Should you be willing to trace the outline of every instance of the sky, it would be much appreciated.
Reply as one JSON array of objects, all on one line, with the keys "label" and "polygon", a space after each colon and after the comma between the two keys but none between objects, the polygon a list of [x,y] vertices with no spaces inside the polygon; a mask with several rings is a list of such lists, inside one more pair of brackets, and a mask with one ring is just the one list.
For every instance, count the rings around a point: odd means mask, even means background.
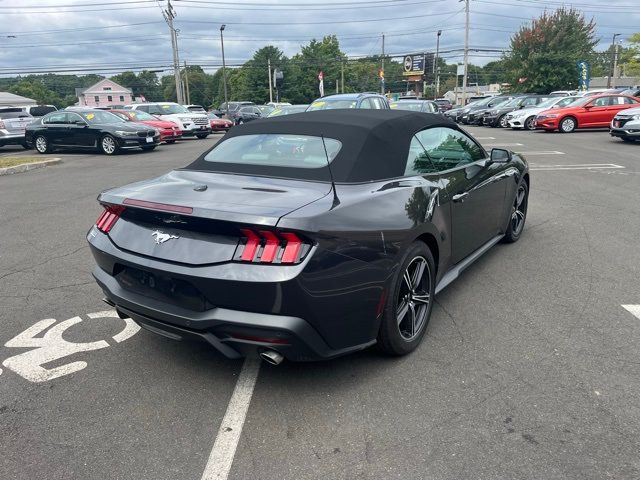
[{"label": "sky", "polygon": [[[332,34],[337,35],[343,51],[351,57],[381,53],[383,32],[385,36],[385,52],[390,55],[435,51],[437,31],[442,30],[440,41],[441,56],[451,63],[461,62],[464,43],[464,3],[457,0],[328,0],[321,2],[310,0],[173,0],[181,63],[206,65],[205,70],[214,72],[221,64],[220,25],[224,24],[225,59],[228,65],[239,65],[250,58],[257,49],[268,44],[276,45],[289,57],[310,40]],[[169,30],[162,13],[168,2],[159,0],[0,0],[0,76],[37,72],[62,73],[66,71],[106,74],[145,68],[159,71],[159,75],[170,74],[172,55]],[[499,51],[508,48],[511,35],[533,18],[564,5],[572,5],[597,22],[598,49],[606,50],[614,33],[620,33],[623,44],[631,34],[640,30],[640,14],[635,0],[622,0],[618,3],[599,0],[578,0],[571,2],[551,0],[470,0],[470,62],[481,65],[500,57]]]}]

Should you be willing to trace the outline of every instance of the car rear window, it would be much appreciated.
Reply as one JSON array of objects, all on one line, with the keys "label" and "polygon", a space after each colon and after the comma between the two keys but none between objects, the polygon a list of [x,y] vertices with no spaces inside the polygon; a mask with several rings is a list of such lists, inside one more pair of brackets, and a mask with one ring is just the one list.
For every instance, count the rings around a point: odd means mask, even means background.
[{"label": "car rear window", "polygon": [[[232,137],[220,143],[205,156],[204,160],[213,164],[219,169],[234,172],[234,165],[252,165],[258,167],[283,167],[295,169],[322,169],[336,157],[342,146],[340,141],[328,138],[321,137],[285,134],[255,134]],[[258,168],[255,173],[260,174],[264,168]],[[241,170],[246,174],[246,168]],[[321,179],[325,179],[324,174]]]},{"label": "car rear window", "polygon": [[50,106],[36,106],[30,108],[30,113],[31,115],[36,117],[40,117],[52,112],[57,111],[56,107]]}]

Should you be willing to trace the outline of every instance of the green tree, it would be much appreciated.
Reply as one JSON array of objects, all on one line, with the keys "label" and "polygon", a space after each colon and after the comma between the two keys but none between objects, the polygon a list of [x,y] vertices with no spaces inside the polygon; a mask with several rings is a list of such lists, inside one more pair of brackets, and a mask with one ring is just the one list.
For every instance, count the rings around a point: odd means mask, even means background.
[{"label": "green tree", "polygon": [[595,24],[592,20],[587,22],[581,13],[574,9],[561,8],[552,13],[546,12],[529,26],[524,26],[511,38],[511,51],[505,61],[508,71],[508,80],[513,86],[513,91],[523,91],[541,93],[548,93],[549,91],[577,87],[578,81],[576,62],[590,58],[597,41],[595,37]]},{"label": "green tree", "polygon": [[628,76],[640,76],[640,32],[639,32],[632,35],[628,40],[630,44],[629,53],[629,57],[626,62],[624,61],[621,62],[624,73]]}]

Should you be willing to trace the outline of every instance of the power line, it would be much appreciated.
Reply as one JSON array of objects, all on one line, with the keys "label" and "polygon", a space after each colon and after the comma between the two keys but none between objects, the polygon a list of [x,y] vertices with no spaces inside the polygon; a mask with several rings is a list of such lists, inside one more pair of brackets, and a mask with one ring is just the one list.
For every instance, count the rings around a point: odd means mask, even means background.
[{"label": "power line", "polygon": [[98,27],[97,26],[77,28],[50,30],[43,30],[12,32],[0,32],[0,36],[7,36],[36,35],[47,35],[53,33],[58,33],[80,31],[91,31],[115,28],[119,28],[135,26],[147,25],[163,23],[162,21],[151,21],[149,22],[144,22],[125,24],[121,24]]}]

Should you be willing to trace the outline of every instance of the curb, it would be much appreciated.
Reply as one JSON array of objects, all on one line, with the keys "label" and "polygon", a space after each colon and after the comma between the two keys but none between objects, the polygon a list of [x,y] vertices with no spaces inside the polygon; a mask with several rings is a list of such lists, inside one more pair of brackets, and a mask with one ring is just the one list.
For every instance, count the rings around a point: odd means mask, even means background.
[{"label": "curb", "polygon": [[53,159],[42,161],[23,164],[10,167],[0,168],[0,176],[26,172],[32,170],[48,166],[62,163],[62,158],[51,158]]}]

